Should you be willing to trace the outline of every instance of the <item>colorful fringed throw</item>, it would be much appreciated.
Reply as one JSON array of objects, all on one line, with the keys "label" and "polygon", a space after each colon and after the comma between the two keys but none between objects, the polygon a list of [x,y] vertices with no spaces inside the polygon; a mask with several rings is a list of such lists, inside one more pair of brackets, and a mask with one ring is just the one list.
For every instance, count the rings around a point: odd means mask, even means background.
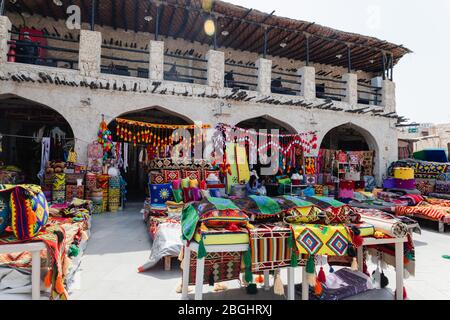
[{"label": "colorful fringed throw", "polygon": [[343,256],[347,255],[347,250],[352,243],[351,234],[346,226],[342,225],[330,226],[307,224],[303,224],[299,225],[291,225],[298,251],[303,254],[314,255]]},{"label": "colorful fringed throw", "polygon": [[[46,246],[51,260],[50,263],[51,268],[46,275],[44,282],[47,287],[51,287],[51,294],[50,298],[53,300],[68,300],[68,294],[64,286],[63,267],[66,254],[66,237],[64,229],[60,224],[48,224],[38,235],[27,241],[36,242],[43,242]],[[17,239],[14,235],[10,234],[0,238],[0,244],[16,244],[26,242]]]}]

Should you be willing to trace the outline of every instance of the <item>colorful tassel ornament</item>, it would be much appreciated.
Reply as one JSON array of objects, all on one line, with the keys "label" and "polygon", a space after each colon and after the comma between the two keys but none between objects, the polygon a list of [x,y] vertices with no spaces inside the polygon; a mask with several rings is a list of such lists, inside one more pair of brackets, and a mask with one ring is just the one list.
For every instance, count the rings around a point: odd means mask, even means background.
[{"label": "colorful tassel ornament", "polygon": [[275,295],[284,296],[285,292],[284,291],[284,286],[282,281],[281,278],[279,270],[276,273],[275,279],[274,282],[274,293]]},{"label": "colorful tassel ornament", "polygon": [[320,283],[326,283],[326,277],[325,273],[322,266],[321,268],[320,266],[320,272],[319,270],[318,276],[317,278]]}]

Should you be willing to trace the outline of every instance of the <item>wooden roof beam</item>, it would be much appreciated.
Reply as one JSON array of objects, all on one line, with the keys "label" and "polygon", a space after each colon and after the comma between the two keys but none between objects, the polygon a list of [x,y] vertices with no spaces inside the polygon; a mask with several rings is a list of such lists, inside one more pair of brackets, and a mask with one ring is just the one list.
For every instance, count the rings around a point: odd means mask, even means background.
[{"label": "wooden roof beam", "polygon": [[[189,20],[190,14],[189,15],[189,10],[185,8],[184,11],[183,16],[183,20],[180,26],[174,36],[175,40],[176,39],[179,37],[183,30],[185,30],[187,24]],[[191,0],[188,0],[188,7],[191,3]]]},{"label": "wooden roof beam", "polygon": [[244,20],[245,19],[252,13],[253,9],[249,9],[242,17],[237,19],[233,18],[233,22],[237,22],[237,26],[232,29],[234,30],[230,31],[229,32],[229,37],[227,41],[223,44],[223,46],[228,47],[230,46],[230,42],[233,41],[234,41],[232,37],[236,32],[239,28],[241,24],[240,20]]},{"label": "wooden roof beam", "polygon": [[[126,10],[126,0],[122,0],[121,3],[121,8],[123,19],[123,26],[125,31],[128,31],[127,13]],[[136,16],[135,14],[135,20],[138,20]],[[135,12],[136,14],[136,11]]]},{"label": "wooden roof beam", "polygon": [[115,30],[117,29],[116,16],[116,0],[111,0],[111,16],[113,29]]},{"label": "wooden roof beam", "polygon": [[[172,7],[173,9],[169,19],[168,25],[168,29],[166,35],[168,38],[171,34],[173,25],[173,20],[175,15],[178,8],[177,6],[174,6]],[[176,3],[178,3],[178,0],[176,0]]]},{"label": "wooden roof beam", "polygon": [[[254,37],[255,32],[257,32],[260,27],[261,29],[261,25],[263,24],[270,18],[274,15],[275,11],[276,10],[274,10],[263,19],[263,21],[259,22],[259,27],[258,25],[251,29],[251,31],[242,41],[241,40],[237,46],[238,47],[240,47],[245,43],[250,40],[253,35]],[[233,45],[239,37],[237,37],[231,44],[230,46],[234,46]],[[242,52],[242,49],[241,50]]]}]

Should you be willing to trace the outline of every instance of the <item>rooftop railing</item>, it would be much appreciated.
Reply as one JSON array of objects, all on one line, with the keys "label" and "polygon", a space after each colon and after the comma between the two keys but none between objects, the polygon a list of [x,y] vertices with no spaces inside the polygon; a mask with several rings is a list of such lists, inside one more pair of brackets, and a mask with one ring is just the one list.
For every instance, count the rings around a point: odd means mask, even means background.
[{"label": "rooftop railing", "polygon": [[346,86],[347,82],[343,80],[329,77],[318,76],[316,79],[316,97],[323,99],[330,99],[336,101],[342,101],[346,96]]},{"label": "rooftop railing", "polygon": [[187,55],[185,56],[166,52],[164,55],[164,80],[179,82],[200,84],[204,85],[207,81],[207,71],[208,73],[207,64],[207,60],[205,59]]},{"label": "rooftop railing", "polygon": [[254,63],[242,64],[231,61],[225,61],[225,75],[224,79],[225,83],[225,87],[235,89],[247,90],[256,91],[258,86],[258,69]]},{"label": "rooftop railing", "polygon": [[55,36],[10,30],[11,38],[8,42],[10,49],[7,55],[9,62],[13,62],[30,64],[72,69],[78,69],[79,39],[67,39]]},{"label": "rooftop railing", "polygon": [[362,83],[358,83],[358,104],[376,105],[376,106],[380,105],[382,101],[381,100],[382,96],[381,91],[381,87],[374,86]]}]

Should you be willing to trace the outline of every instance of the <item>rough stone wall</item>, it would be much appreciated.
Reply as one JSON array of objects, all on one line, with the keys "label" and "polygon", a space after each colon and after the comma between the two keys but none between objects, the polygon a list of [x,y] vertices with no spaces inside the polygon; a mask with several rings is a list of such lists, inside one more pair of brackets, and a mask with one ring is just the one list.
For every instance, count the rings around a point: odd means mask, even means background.
[{"label": "rough stone wall", "polygon": [[100,73],[100,65],[101,59],[100,55],[101,51],[101,36],[102,36],[100,32],[96,32],[84,30],[81,30],[80,38],[79,61],[79,65],[80,73],[85,76],[92,77],[97,77]]},{"label": "rough stone wall", "polygon": [[7,60],[7,56],[9,49],[8,41],[10,40],[10,35],[8,32],[11,28],[11,23],[9,19],[8,19],[4,16],[0,16],[0,35],[7,34],[9,35],[6,37],[2,37],[0,40],[0,64],[5,63]]}]

